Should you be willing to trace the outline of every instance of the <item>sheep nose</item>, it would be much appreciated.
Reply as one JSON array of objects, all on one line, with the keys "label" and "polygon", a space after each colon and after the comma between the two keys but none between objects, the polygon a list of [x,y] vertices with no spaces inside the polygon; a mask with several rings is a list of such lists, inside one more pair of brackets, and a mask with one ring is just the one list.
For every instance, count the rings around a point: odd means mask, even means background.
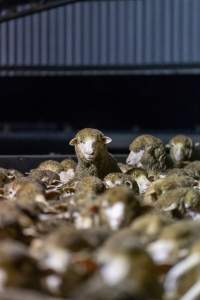
[{"label": "sheep nose", "polygon": [[131,164],[132,162],[130,155],[129,155],[126,160],[127,165],[128,164]]},{"label": "sheep nose", "polygon": [[94,150],[92,149],[88,149],[87,152],[88,155],[93,155],[94,154]]},{"label": "sheep nose", "polygon": [[185,155],[184,148],[181,146],[177,145],[174,150],[174,156],[177,162],[178,161],[184,160]]}]

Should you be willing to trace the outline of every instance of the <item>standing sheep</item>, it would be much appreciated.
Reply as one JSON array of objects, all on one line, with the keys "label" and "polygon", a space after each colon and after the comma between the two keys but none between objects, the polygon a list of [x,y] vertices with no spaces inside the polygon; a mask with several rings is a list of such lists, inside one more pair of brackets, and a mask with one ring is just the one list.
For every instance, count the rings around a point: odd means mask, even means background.
[{"label": "standing sheep", "polygon": [[102,179],[108,174],[112,172],[121,172],[116,162],[112,156],[108,153],[106,145],[112,141],[111,138],[105,136],[101,131],[94,129],[89,128],[85,128],[77,133],[75,137],[71,140],[69,144],[75,146],[76,156],[77,154],[78,164],[76,170],[76,176],[79,177],[92,176],[96,176]]}]

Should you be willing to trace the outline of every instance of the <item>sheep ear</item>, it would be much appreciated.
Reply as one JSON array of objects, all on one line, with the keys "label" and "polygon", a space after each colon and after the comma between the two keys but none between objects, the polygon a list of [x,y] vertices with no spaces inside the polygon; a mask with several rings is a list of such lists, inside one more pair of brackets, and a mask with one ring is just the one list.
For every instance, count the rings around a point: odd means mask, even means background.
[{"label": "sheep ear", "polygon": [[112,139],[106,136],[103,136],[104,143],[107,144],[111,143],[112,141]]},{"label": "sheep ear", "polygon": [[74,139],[70,140],[69,145],[74,146],[77,142],[77,138],[72,138]]}]

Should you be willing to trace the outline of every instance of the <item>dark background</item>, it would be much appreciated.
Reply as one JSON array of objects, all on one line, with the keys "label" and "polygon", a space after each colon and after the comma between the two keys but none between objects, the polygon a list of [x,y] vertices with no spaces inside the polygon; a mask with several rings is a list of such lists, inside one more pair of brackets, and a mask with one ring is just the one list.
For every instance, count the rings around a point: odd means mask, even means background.
[{"label": "dark background", "polygon": [[200,76],[182,76],[177,76],[79,76],[24,78],[14,77],[0,79],[1,95],[0,154],[23,154],[74,153],[74,149],[68,145],[69,141],[79,129],[86,127],[98,128],[114,139],[110,146],[111,153],[127,153],[129,144],[134,137],[142,133],[149,133],[161,137],[166,143],[171,136],[180,133],[190,134],[198,140],[200,129],[200,90],[199,86]]},{"label": "dark background", "polygon": [[99,127],[102,129],[119,130],[129,130],[135,127],[142,129],[165,130],[194,129],[198,128],[200,121],[199,115],[200,101],[200,76],[91,76],[73,77],[19,78],[0,78],[1,96],[1,122],[49,122],[57,124],[58,127],[64,123],[75,129],[81,128],[86,126]]}]

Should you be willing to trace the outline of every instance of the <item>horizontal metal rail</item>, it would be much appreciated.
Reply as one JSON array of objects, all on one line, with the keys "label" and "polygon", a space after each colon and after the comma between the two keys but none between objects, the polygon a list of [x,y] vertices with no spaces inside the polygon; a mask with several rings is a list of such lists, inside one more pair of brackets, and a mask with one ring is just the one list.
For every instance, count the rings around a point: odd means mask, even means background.
[{"label": "horizontal metal rail", "polygon": [[119,73],[120,75],[133,74],[149,74],[184,74],[193,71],[199,73],[200,69],[200,63],[191,63],[189,64],[154,64],[132,65],[126,66],[128,65],[100,66],[83,65],[79,66],[40,66],[42,65],[34,66],[14,66],[16,65],[11,66],[5,65],[0,66],[0,72],[15,72],[20,74],[27,73],[31,72],[31,75],[37,74],[41,72],[64,73],[71,75],[97,74],[101,75],[108,74],[108,75],[114,73],[114,74]]},{"label": "horizontal metal rail", "polygon": [[[47,154],[51,153],[58,154],[64,154],[66,153],[71,154],[75,153],[73,147],[69,146],[69,142],[71,138],[73,138],[76,132],[74,131],[67,133],[62,132],[48,133],[32,133],[28,133],[23,132],[19,133],[15,132],[11,133],[0,133],[0,142],[1,146],[0,153],[2,155],[13,154],[20,155],[29,154],[33,155],[38,154]],[[192,131],[180,130],[176,130],[178,131],[164,133],[160,132],[144,131],[134,132],[136,131],[122,132],[105,131],[106,135],[112,138],[112,142],[108,148],[111,153],[116,154],[120,153],[128,155],[129,149],[129,145],[138,135],[143,134],[151,134],[156,136],[160,138],[164,143],[168,143],[169,140],[174,136],[181,133],[190,136],[194,142],[200,142],[200,135],[198,131],[194,132]]]}]

